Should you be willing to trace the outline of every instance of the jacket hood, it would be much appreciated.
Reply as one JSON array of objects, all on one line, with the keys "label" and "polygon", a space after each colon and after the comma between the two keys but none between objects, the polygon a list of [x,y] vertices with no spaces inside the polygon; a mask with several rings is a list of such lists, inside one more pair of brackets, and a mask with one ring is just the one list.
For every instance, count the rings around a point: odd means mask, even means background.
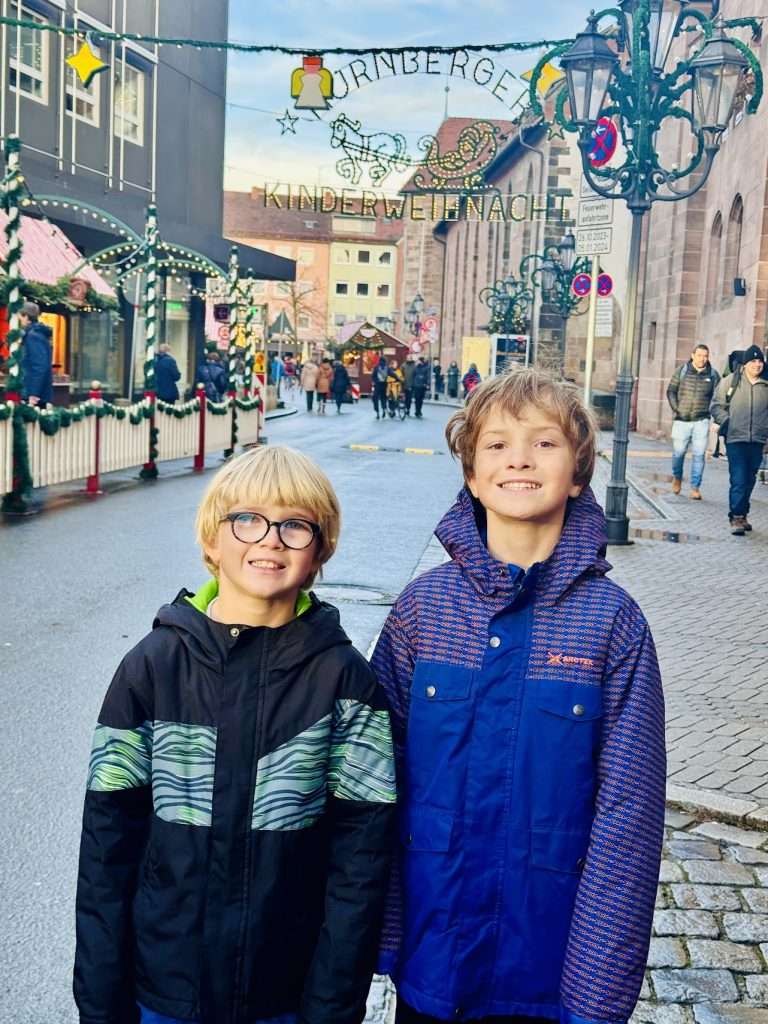
[{"label": "jacket hood", "polygon": [[27,335],[34,333],[39,335],[47,340],[51,340],[53,333],[52,328],[48,325],[39,321],[34,321],[27,329],[26,333]]},{"label": "jacket hood", "polygon": [[[301,592],[296,606],[296,617],[284,625],[276,628],[264,627],[244,627],[242,633],[259,630],[268,632],[270,636],[270,663],[272,667],[283,668],[287,666],[294,668],[332,647],[351,645],[350,641],[340,624],[340,617],[336,608],[319,600],[314,593]],[[217,580],[211,580],[194,594],[183,588],[172,603],[161,606],[153,623],[153,629],[164,626],[174,629],[195,660],[215,670],[220,670],[239,638],[231,636],[231,625],[220,623],[209,618],[205,611],[218,592]]]},{"label": "jacket hood", "polygon": [[[569,500],[563,532],[554,552],[546,562],[536,567],[535,575],[537,599],[546,604],[554,604],[577,579],[586,574],[605,575],[612,567],[605,557],[607,539],[605,517],[590,488],[586,488],[578,498]],[[484,509],[464,486],[454,505],[440,522],[435,532],[443,546],[476,591],[485,596],[514,595],[515,580],[505,567],[490,555],[480,533],[485,521]]]}]

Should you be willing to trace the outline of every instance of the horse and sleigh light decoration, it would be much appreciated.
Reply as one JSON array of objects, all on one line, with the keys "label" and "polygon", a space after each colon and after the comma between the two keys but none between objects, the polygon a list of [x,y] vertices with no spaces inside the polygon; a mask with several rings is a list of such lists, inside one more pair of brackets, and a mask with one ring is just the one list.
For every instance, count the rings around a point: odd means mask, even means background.
[{"label": "horse and sleigh light decoration", "polygon": [[338,174],[355,185],[359,185],[365,168],[374,186],[378,186],[393,172],[403,173],[410,168],[416,169],[411,183],[418,189],[437,191],[463,189],[476,191],[485,187],[483,172],[497,155],[500,144],[507,139],[498,126],[488,121],[478,121],[462,127],[453,147],[442,153],[439,138],[433,135],[423,136],[417,143],[424,156],[419,159],[411,159],[408,154],[404,135],[381,132],[366,134],[362,132],[362,123],[342,113],[331,124],[330,147],[343,150],[345,156],[336,163]]}]

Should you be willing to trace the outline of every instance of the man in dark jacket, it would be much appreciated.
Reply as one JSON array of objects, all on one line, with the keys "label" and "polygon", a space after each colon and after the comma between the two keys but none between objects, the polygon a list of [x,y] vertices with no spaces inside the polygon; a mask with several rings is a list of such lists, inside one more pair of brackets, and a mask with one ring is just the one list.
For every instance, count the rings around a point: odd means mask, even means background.
[{"label": "man in dark jacket", "polygon": [[415,405],[415,414],[416,418],[422,418],[422,409],[425,396],[430,384],[430,368],[424,357],[420,357],[415,369],[413,383],[413,389]]},{"label": "man in dark jacket", "polygon": [[173,403],[179,398],[177,383],[181,375],[174,357],[170,353],[170,346],[164,343],[158,346],[158,353],[155,362],[156,396],[164,402]]},{"label": "man in dark jacket", "polygon": [[415,377],[416,364],[410,355],[401,368],[404,376],[404,393],[406,408],[406,415],[410,416],[411,409],[413,401],[414,375]]},{"label": "man in dark jacket", "polygon": [[681,492],[685,455],[689,445],[692,450],[691,485],[690,497],[695,500],[701,500],[700,488],[705,464],[705,456],[710,424],[710,406],[720,378],[709,362],[709,348],[704,344],[698,344],[694,350],[689,361],[677,368],[670,381],[667,390],[667,397],[674,414],[672,435],[673,449],[673,494]]},{"label": "man in dark jacket", "polygon": [[40,308],[35,302],[25,302],[20,313],[20,321],[23,331],[22,356],[23,396],[30,405],[46,405],[53,402],[52,363],[52,329],[47,325],[39,322]]},{"label": "man in dark jacket", "polygon": [[753,530],[748,518],[751,496],[762,460],[764,447],[768,441],[768,382],[762,377],[765,366],[765,354],[754,344],[744,352],[742,366],[719,383],[712,406],[712,415],[719,425],[727,425],[727,452],[730,482],[729,503],[729,517],[732,535],[741,536]]},{"label": "man in dark jacket", "polygon": [[387,408],[387,400],[386,395],[387,383],[389,375],[389,368],[385,357],[381,354],[372,374],[372,397],[374,409],[377,419],[381,418],[386,420]]},{"label": "man in dark jacket", "polygon": [[198,380],[203,386],[208,400],[214,402],[221,402],[225,396],[228,388],[228,374],[222,365],[219,353],[214,351],[206,353],[206,357],[198,370]]}]

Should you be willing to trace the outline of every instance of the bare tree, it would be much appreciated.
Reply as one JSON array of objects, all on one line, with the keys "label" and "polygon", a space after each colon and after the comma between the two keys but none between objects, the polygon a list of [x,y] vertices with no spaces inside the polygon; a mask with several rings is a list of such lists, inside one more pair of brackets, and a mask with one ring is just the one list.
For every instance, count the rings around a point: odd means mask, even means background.
[{"label": "bare tree", "polygon": [[[283,294],[281,302],[288,318],[291,338],[295,349],[300,351],[302,343],[299,337],[299,324],[300,318],[306,317],[309,321],[311,328],[324,323],[324,315],[311,300],[310,296],[319,291],[319,285],[311,281],[304,281],[282,282],[280,290]],[[280,337],[278,351],[282,356],[282,336]]]}]

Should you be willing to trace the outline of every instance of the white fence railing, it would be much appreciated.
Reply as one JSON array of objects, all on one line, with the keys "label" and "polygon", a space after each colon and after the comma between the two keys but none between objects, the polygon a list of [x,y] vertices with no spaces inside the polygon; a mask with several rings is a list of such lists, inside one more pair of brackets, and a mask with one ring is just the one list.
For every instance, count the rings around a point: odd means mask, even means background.
[{"label": "white fence railing", "polygon": [[89,416],[58,430],[52,437],[44,433],[38,422],[27,424],[26,428],[31,472],[34,487],[42,487],[85,478],[94,473],[95,459],[96,416]]},{"label": "white fence railing", "polygon": [[[176,412],[184,410],[186,414],[180,416],[156,407],[153,421],[145,415],[146,401],[125,409],[104,411],[99,397],[95,397],[72,415],[72,410],[54,432],[49,431],[61,413],[51,409],[39,419],[25,423],[33,487],[41,487],[87,479],[89,493],[98,493],[99,475],[144,465],[149,461],[152,423],[157,430],[157,462],[194,457],[194,469],[203,469],[205,454],[230,449],[235,405],[232,401],[211,411],[203,397],[205,411],[201,413],[199,400],[176,407]],[[14,463],[13,450],[13,416],[0,421],[0,496],[13,490]],[[238,409],[238,445],[251,445],[258,442],[263,414],[262,409]],[[201,446],[201,415],[204,416],[204,445]],[[48,424],[49,432],[44,430],[40,423]]]},{"label": "white fence railing", "polygon": [[11,418],[0,420],[0,494],[9,493],[13,487],[13,426]]}]

